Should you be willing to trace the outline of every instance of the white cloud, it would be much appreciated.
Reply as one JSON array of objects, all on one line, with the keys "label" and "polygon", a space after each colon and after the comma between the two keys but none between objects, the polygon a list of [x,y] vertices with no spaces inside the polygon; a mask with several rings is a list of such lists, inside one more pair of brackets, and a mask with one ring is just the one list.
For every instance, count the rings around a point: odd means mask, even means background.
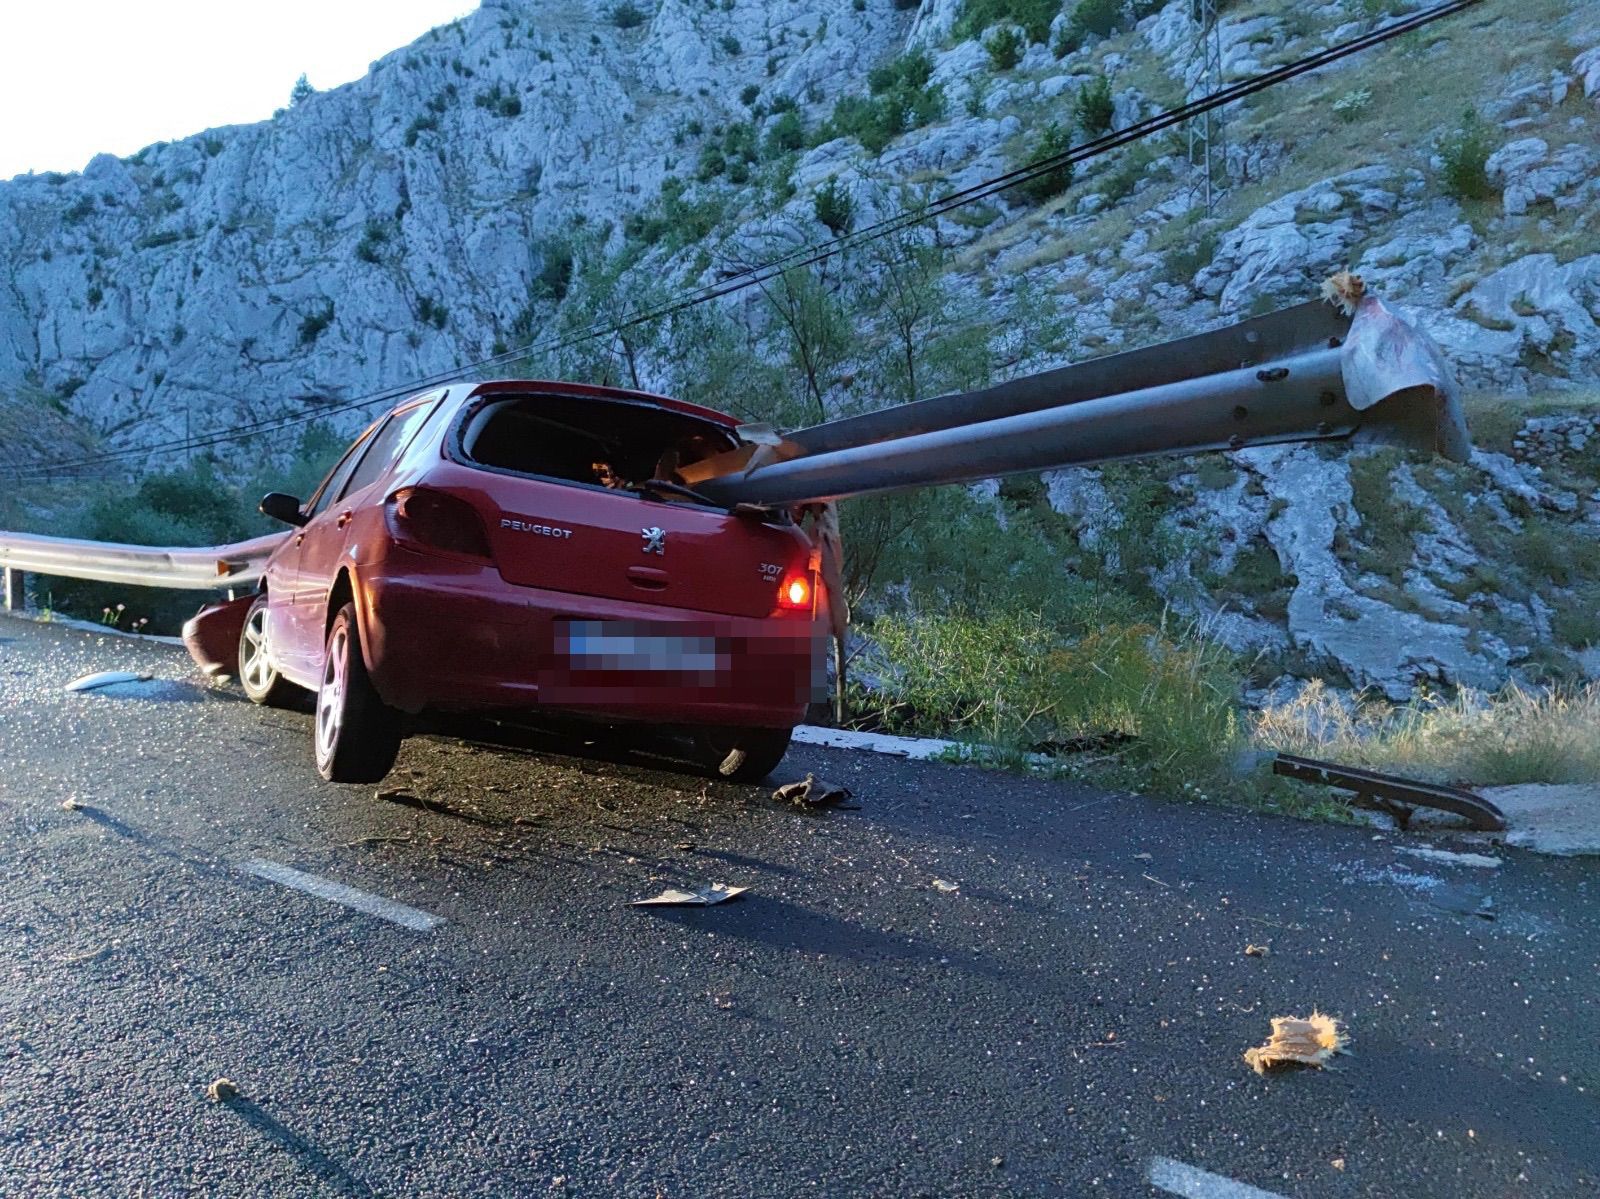
[{"label": "white cloud", "polygon": [[280,0],[270,5],[224,0],[76,0],[70,3],[22,0],[6,7],[0,61],[0,180],[27,171],[78,171],[98,152],[128,155],[153,142],[181,138],[210,127],[261,120],[286,103],[295,79],[304,71],[318,91],[361,77],[372,61],[476,7],[476,0]]}]

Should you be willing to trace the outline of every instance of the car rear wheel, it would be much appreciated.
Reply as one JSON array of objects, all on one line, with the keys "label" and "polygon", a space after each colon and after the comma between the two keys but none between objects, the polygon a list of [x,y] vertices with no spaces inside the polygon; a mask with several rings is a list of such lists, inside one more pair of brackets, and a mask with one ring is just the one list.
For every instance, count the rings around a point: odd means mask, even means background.
[{"label": "car rear wheel", "polygon": [[792,733],[790,729],[704,727],[695,732],[696,755],[713,774],[735,782],[754,783],[766,778],[779,764],[787,752]]},{"label": "car rear wheel", "polygon": [[288,707],[294,702],[300,689],[281,677],[271,658],[267,627],[267,596],[259,595],[248,610],[240,636],[237,667],[239,681],[248,698],[254,703],[274,707]]},{"label": "car rear wheel", "polygon": [[369,783],[381,780],[393,766],[401,741],[399,713],[384,704],[370,681],[362,654],[354,606],[347,603],[335,616],[328,635],[314,721],[314,743],[316,766],[323,779],[343,783]]}]

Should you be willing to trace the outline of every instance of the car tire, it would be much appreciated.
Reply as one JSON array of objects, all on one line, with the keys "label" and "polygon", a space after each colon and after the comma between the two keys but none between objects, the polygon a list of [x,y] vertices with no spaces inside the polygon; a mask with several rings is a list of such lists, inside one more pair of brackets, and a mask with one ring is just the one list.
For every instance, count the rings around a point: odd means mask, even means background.
[{"label": "car tire", "polygon": [[255,704],[280,708],[293,706],[302,690],[283,678],[271,660],[267,631],[267,596],[263,594],[256,597],[248,610],[240,635],[236,666],[238,680],[247,697]]},{"label": "car tire", "polygon": [[792,729],[708,727],[695,731],[695,742],[699,758],[716,777],[739,783],[755,783],[765,779],[782,761],[790,744]]},{"label": "car tire", "polygon": [[327,638],[313,726],[314,755],[318,773],[328,781],[342,783],[370,783],[380,781],[394,765],[401,739],[400,714],[381,701],[368,675],[362,653],[354,604],[345,604],[335,616]]}]

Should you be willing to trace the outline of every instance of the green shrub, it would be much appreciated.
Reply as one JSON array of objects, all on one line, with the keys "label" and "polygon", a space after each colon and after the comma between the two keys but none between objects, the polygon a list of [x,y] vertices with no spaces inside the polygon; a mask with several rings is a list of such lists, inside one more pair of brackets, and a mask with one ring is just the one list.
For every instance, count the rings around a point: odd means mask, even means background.
[{"label": "green shrub", "polygon": [[738,57],[742,52],[742,47],[738,40],[729,33],[721,37],[718,44],[729,57]]},{"label": "green shrub", "polygon": [[1156,624],[1111,624],[1071,637],[1038,614],[998,612],[975,615],[932,613],[881,616],[870,629],[895,671],[888,696],[878,704],[883,723],[966,737],[1005,751],[1024,751],[1041,743],[1093,741],[1113,750],[1114,765],[1144,784],[1175,792],[1185,783],[1212,780],[1224,774],[1240,737],[1236,705],[1240,682],[1229,653],[1192,630],[1177,634]]},{"label": "green shrub", "polygon": [[740,98],[742,104],[746,107],[753,107],[760,95],[760,89],[759,85],[753,84],[749,84],[742,89]]},{"label": "green shrub", "polygon": [[1014,26],[1007,25],[996,29],[983,43],[992,64],[998,70],[1004,71],[1014,68],[1020,60],[1023,52],[1022,39]]},{"label": "green shrub", "polygon": [[952,29],[953,36],[959,40],[968,40],[979,36],[988,28],[1003,23],[1020,26],[1029,42],[1044,42],[1048,36],[1051,23],[1061,9],[1061,0],[966,0]]},{"label": "green shrub", "polygon": [[1484,200],[1494,195],[1486,171],[1486,163],[1490,153],[1487,131],[1474,110],[1468,109],[1463,116],[1462,123],[1441,140],[1438,150],[1442,161],[1441,178],[1445,193],[1459,200]]},{"label": "green shrub", "polygon": [[540,245],[541,263],[535,286],[536,298],[559,301],[565,297],[570,287],[574,271],[575,259],[573,247],[570,242],[562,239],[551,239]]},{"label": "green shrub", "polygon": [[505,87],[497,81],[493,86],[475,97],[475,104],[479,107],[487,109],[504,117],[514,117],[520,115],[522,108],[520,99],[513,89]]},{"label": "green shrub", "polygon": [[923,127],[944,114],[943,89],[931,84],[932,62],[920,50],[875,68],[869,74],[870,97],[846,96],[837,101],[830,119],[820,128],[814,140],[818,144],[836,137],[855,136],[872,154],[880,153],[894,137],[911,129]]},{"label": "green shrub", "polygon": [[[1014,190],[1034,203],[1043,203],[1063,193],[1072,185],[1074,170],[1071,162],[1064,162],[1016,184]],[[1070,150],[1072,143],[1071,126],[1053,122],[1043,131],[1019,166],[1030,169]]]},{"label": "green shrub", "polygon": [[1219,238],[1216,230],[1207,230],[1191,240],[1168,251],[1165,256],[1165,266],[1168,277],[1175,281],[1187,283],[1193,280],[1196,275],[1213,261]]},{"label": "green shrub", "polygon": [[1119,27],[1123,15],[1120,0],[1079,0],[1067,22],[1062,26],[1051,48],[1058,59],[1079,48],[1089,36],[1107,37]]},{"label": "green shrub", "polygon": [[299,340],[302,345],[309,345],[316,341],[320,335],[333,321],[335,312],[333,301],[328,300],[322,308],[302,319],[299,328]]},{"label": "green shrub", "polygon": [[625,30],[635,28],[643,24],[647,18],[645,13],[635,5],[628,2],[617,4],[610,12],[610,19],[616,28]]},{"label": "green shrub", "polygon": [[421,296],[418,302],[418,311],[419,319],[425,324],[430,324],[437,329],[443,329],[448,321],[448,311],[447,307],[428,296]]},{"label": "green shrub", "polygon": [[805,143],[805,129],[803,120],[797,111],[785,110],[769,127],[762,150],[763,156],[769,160],[802,149]]},{"label": "green shrub", "polygon": [[816,218],[837,237],[849,232],[853,224],[855,212],[854,201],[850,193],[840,186],[837,178],[830,177],[814,194],[814,211]]},{"label": "green shrub", "polygon": [[315,94],[315,88],[310,85],[306,74],[302,73],[298,78],[292,88],[289,101],[291,107],[299,104]]},{"label": "green shrub", "polygon": [[716,145],[707,145],[702,148],[696,169],[696,178],[703,183],[725,173],[726,168],[726,159],[720,147]]},{"label": "green shrub", "polygon": [[1111,131],[1114,118],[1114,105],[1109,77],[1101,75],[1078,92],[1073,106],[1078,125],[1091,137]]}]

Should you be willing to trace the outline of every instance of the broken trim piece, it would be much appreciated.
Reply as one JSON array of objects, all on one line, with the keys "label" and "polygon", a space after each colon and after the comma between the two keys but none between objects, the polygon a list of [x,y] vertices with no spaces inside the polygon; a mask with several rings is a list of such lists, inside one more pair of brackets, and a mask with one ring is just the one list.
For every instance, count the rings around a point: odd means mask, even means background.
[{"label": "broken trim piece", "polygon": [[1497,806],[1470,790],[1422,781],[1280,752],[1274,756],[1273,771],[1277,775],[1354,792],[1353,805],[1385,812],[1394,817],[1402,830],[1407,826],[1412,810],[1417,807],[1435,808],[1462,816],[1478,831],[1500,832],[1508,828],[1505,816]]}]

